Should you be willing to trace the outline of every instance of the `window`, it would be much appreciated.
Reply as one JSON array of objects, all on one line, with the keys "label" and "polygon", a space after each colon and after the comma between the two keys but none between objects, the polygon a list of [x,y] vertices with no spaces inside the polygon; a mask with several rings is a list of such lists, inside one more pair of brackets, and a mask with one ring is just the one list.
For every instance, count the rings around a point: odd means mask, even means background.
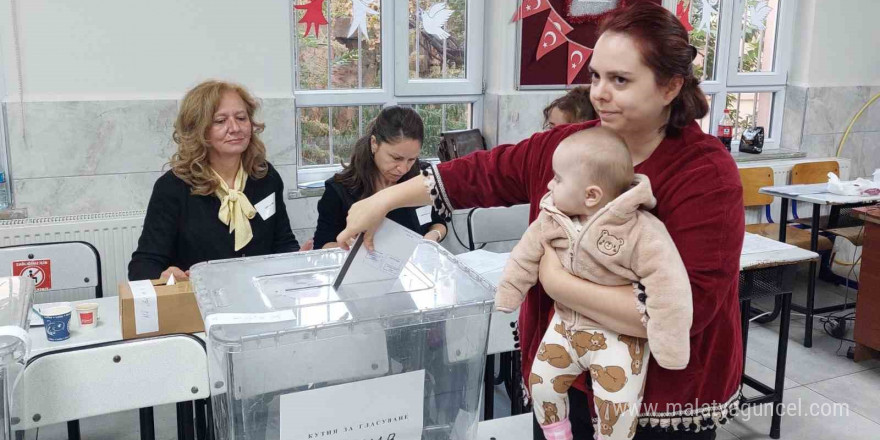
[{"label": "window", "polygon": [[302,107],[297,109],[298,132],[300,137],[301,165],[306,167],[320,165],[339,165],[348,159],[355,143],[364,133],[367,125],[380,111],[381,106],[341,106],[319,107]]},{"label": "window", "polygon": [[437,148],[441,139],[441,133],[448,131],[462,130],[471,128],[472,124],[472,105],[468,103],[450,103],[446,104],[410,104],[422,118],[425,128],[425,137],[422,148],[421,157],[434,158],[438,157]]},{"label": "window", "polygon": [[[467,11],[465,0],[453,0],[446,3],[444,8],[442,3],[430,4],[435,0],[409,0],[408,23],[408,47],[409,79],[443,79],[454,78],[458,79],[466,77],[466,30],[465,26]],[[421,17],[423,13],[430,14],[433,7],[435,15],[444,14],[449,14],[449,18],[446,24],[445,31],[449,34],[447,38],[441,38],[429,33],[424,35],[416,30],[425,27],[425,22]],[[457,14],[451,11],[460,11]]]},{"label": "window", "polygon": [[725,110],[729,110],[736,124],[732,148],[737,149],[740,135],[745,128],[756,125],[765,127],[765,149],[778,148],[781,135],[782,113],[791,44],[791,29],[796,2],[791,0],[664,0],[663,5],[674,12],[679,5],[690,11],[689,22],[693,28],[690,32],[691,44],[697,48],[699,54],[694,61],[694,73],[701,81],[701,87],[709,99],[711,113],[699,122],[706,132],[713,133]]},{"label": "window", "polygon": [[[297,120],[297,143],[299,152],[298,175],[300,182],[323,180],[338,171],[339,166],[347,161],[356,140],[366,132],[368,125],[385,105],[410,105],[418,111],[425,122],[426,136],[422,153],[423,158],[435,158],[441,131],[480,127],[482,102],[482,40],[483,2],[479,0],[412,0],[402,1],[380,0],[324,0],[319,10],[306,9],[314,0],[291,0],[294,64],[292,68]],[[323,19],[328,23],[318,26],[317,32],[308,23]]]}]

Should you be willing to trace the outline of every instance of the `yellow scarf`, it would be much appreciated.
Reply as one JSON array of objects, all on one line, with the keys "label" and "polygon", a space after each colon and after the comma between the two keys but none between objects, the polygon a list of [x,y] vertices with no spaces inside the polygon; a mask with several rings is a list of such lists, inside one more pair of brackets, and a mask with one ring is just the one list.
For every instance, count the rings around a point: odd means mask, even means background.
[{"label": "yellow scarf", "polygon": [[220,183],[214,194],[222,201],[218,216],[220,221],[229,226],[230,233],[235,232],[235,241],[234,250],[238,251],[249,243],[253,237],[252,229],[249,220],[255,216],[256,210],[243,192],[248,176],[241,165],[234,182],[235,189],[230,189],[226,182],[216,171],[212,170]]}]

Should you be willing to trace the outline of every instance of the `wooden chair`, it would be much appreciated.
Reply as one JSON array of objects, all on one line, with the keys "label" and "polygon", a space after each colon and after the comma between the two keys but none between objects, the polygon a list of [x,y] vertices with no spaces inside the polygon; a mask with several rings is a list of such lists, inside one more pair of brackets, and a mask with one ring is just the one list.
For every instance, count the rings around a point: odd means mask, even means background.
[{"label": "wooden chair", "polygon": [[[779,224],[773,222],[770,212],[770,205],[773,200],[773,196],[759,193],[760,188],[774,185],[772,167],[759,167],[757,168],[744,168],[739,170],[743,188],[744,207],[755,207],[762,206],[765,210],[766,223],[746,225],[746,231],[776,240],[779,236]],[[808,250],[810,249],[810,231],[790,226],[786,231],[786,243]],[[832,243],[828,238],[820,235],[817,251],[829,251],[832,247]]]},{"label": "wooden chair", "polygon": [[[840,175],[839,164],[837,161],[825,161],[821,162],[802,163],[794,165],[792,169],[790,182],[792,185],[805,184],[815,184],[824,183],[828,181],[827,173],[832,172],[838,176]],[[794,223],[800,224],[809,227],[811,221],[811,217],[799,218],[797,202],[793,202],[791,206]],[[825,215],[820,217],[819,228],[824,230],[828,224],[829,216]]]}]

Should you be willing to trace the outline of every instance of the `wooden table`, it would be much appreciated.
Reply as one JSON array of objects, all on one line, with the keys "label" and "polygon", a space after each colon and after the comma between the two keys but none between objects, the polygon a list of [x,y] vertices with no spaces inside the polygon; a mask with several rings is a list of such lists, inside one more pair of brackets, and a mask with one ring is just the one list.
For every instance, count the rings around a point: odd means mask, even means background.
[{"label": "wooden table", "polygon": [[873,357],[877,357],[880,350],[880,292],[880,248],[880,207],[873,206],[853,209],[865,222],[864,238],[861,259],[861,268],[859,280],[859,292],[857,300],[854,338],[856,342],[854,356],[856,362]]},{"label": "wooden table", "polygon": [[[818,245],[818,226],[820,219],[820,210],[822,206],[840,207],[845,206],[862,205],[880,201],[880,196],[844,196],[830,193],[827,189],[827,184],[804,184],[800,185],[773,186],[761,188],[758,192],[781,198],[781,205],[779,217],[779,241],[785,244],[788,219],[788,212],[789,200],[805,202],[812,204],[812,219],[810,225],[811,236],[810,245],[810,251],[816,252]],[[803,342],[804,347],[812,347],[812,341],[813,319],[814,315],[851,308],[855,304],[846,304],[821,308],[814,307],[816,272],[819,263],[813,260],[809,267],[809,273],[807,299],[805,306],[793,304],[791,309],[805,314],[805,332]],[[834,227],[836,219],[832,218],[828,220],[830,226]]]}]

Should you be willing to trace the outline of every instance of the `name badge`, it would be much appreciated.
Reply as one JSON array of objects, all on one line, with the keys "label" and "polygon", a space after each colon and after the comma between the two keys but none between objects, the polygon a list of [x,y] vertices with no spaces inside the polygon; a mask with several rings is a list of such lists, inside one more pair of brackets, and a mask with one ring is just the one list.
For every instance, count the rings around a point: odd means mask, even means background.
[{"label": "name badge", "polygon": [[424,225],[430,223],[432,219],[432,208],[429,204],[428,206],[424,206],[415,210],[418,217],[419,224]]},{"label": "name badge", "polygon": [[255,208],[262,218],[265,221],[274,215],[276,211],[275,193],[274,192],[268,196],[254,206]]}]

